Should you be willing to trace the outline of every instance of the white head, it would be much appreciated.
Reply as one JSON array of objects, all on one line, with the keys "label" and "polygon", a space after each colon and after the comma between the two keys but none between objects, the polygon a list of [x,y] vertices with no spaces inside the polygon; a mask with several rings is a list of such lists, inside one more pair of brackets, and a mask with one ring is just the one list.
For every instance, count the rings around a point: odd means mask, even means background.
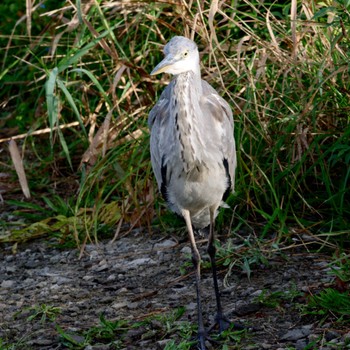
[{"label": "white head", "polygon": [[193,41],[187,38],[180,36],[175,36],[165,45],[164,50],[165,58],[155,67],[151,73],[151,75],[159,74],[164,72],[176,75],[190,71],[194,71],[194,72],[199,74],[200,71],[198,47]]}]

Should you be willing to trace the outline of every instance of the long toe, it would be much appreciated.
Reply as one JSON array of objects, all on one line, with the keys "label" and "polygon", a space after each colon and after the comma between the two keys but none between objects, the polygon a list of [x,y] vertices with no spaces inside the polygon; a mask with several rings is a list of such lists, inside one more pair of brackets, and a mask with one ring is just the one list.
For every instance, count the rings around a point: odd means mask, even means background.
[{"label": "long toe", "polygon": [[201,350],[206,350],[206,346],[205,343],[208,338],[208,335],[206,331],[202,331],[204,332],[199,332],[198,335],[198,349]]},{"label": "long toe", "polygon": [[203,332],[205,333],[199,333],[198,336],[198,347],[196,347],[200,350],[205,350],[207,349],[206,342],[208,345],[207,341],[212,344],[219,344],[219,342],[211,338],[210,337],[207,332]]},{"label": "long toe", "polygon": [[221,333],[226,330],[230,328],[233,324],[225,315],[221,315],[216,317],[216,322],[218,326],[219,330],[219,333]]},{"label": "long toe", "polygon": [[198,350],[206,350],[205,339],[205,337],[203,336],[199,336],[198,343]]},{"label": "long toe", "polygon": [[239,324],[232,322],[228,317],[223,314],[219,314],[217,315],[216,315],[214,324],[209,327],[208,333],[211,333],[214,329],[219,331],[219,334],[226,330],[230,328],[234,330],[242,330],[247,329],[247,328]]}]

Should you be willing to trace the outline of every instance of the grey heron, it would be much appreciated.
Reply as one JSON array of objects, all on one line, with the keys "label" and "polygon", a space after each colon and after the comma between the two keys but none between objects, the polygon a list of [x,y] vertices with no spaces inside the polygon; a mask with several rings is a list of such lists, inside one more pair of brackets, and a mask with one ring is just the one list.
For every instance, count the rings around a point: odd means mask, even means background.
[{"label": "grey heron", "polygon": [[176,76],[162,93],[160,98],[149,114],[148,122],[151,133],[150,146],[152,167],[160,190],[170,209],[184,218],[187,227],[192,253],[192,259],[195,270],[196,281],[198,323],[198,338],[200,350],[204,350],[207,335],[204,327],[201,302],[201,279],[200,262],[201,258],[195,240],[195,232],[209,226],[208,243],[207,249],[211,262],[217,310],[216,321],[221,332],[227,325],[227,320],[222,309],[218,285],[215,258],[216,249],[214,245],[214,223],[220,206],[224,206],[224,200],[234,188],[236,161],[233,118],[231,109],[227,102],[205,81],[201,79],[199,54],[197,45],[190,39],[180,36],[175,36],[164,47],[165,58],[155,67],[151,74],[168,73]]}]

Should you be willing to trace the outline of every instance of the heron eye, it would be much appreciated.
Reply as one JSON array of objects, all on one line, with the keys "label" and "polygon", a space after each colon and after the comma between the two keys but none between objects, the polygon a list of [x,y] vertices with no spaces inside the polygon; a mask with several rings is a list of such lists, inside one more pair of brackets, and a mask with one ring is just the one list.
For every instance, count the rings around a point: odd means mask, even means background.
[{"label": "heron eye", "polygon": [[187,57],[188,55],[188,51],[184,51],[186,52],[183,52],[183,57]]}]

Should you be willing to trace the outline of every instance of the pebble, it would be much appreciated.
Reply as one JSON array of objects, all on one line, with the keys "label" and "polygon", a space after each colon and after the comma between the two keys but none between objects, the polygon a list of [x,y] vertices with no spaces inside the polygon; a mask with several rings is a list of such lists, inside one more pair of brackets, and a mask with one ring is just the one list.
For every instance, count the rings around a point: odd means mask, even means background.
[{"label": "pebble", "polygon": [[71,278],[69,278],[60,276],[52,280],[55,282],[59,285],[66,284],[70,284],[72,282]]},{"label": "pebble", "polygon": [[12,262],[14,260],[14,256],[13,255],[9,255],[5,257],[5,261],[8,262]]},{"label": "pebble", "polygon": [[134,310],[139,308],[140,304],[139,302],[135,302],[127,304],[127,306],[130,310]]},{"label": "pebble", "polygon": [[108,276],[107,279],[108,282],[115,281],[117,277],[116,276],[115,274],[112,274]]},{"label": "pebble", "polygon": [[37,339],[33,341],[32,342],[33,345],[46,346],[50,345],[54,342],[50,339],[46,339],[41,338]]},{"label": "pebble", "polygon": [[165,240],[161,242],[154,244],[154,248],[156,249],[165,248],[169,248],[175,246],[176,246],[177,243],[172,240],[168,239],[166,240]]},{"label": "pebble", "polygon": [[3,280],[1,284],[1,288],[7,288],[5,289],[11,288],[15,285],[15,281],[11,280]]},{"label": "pebble", "polygon": [[116,310],[126,307],[128,304],[125,302],[116,302],[118,303],[113,303],[111,306],[112,308]]},{"label": "pebble", "polygon": [[185,246],[179,251],[184,255],[188,255],[192,253],[191,250],[191,248],[190,247],[186,245],[187,246]]},{"label": "pebble", "polygon": [[167,343],[168,343],[172,340],[170,339],[163,339],[156,342],[156,343],[159,348],[160,349],[164,349],[166,347]]},{"label": "pebble", "polygon": [[23,283],[25,285],[30,285],[35,283],[35,280],[32,278],[28,278],[24,280]]},{"label": "pebble", "polygon": [[238,302],[235,309],[235,314],[239,316],[244,316],[255,313],[260,310],[262,306],[261,305],[260,303],[255,303],[253,302],[249,303],[243,301],[238,304]]},{"label": "pebble", "polygon": [[108,270],[109,267],[108,264],[104,263],[106,264],[102,264],[97,267],[94,269],[96,272],[100,272]]},{"label": "pebble", "polygon": [[50,286],[50,289],[54,291],[55,290],[59,290],[60,288],[61,287],[57,284],[54,284]]},{"label": "pebble", "polygon": [[298,339],[296,342],[295,346],[296,350],[304,350],[307,346],[307,341],[304,339]]},{"label": "pebble", "polygon": [[10,273],[14,273],[17,269],[17,267],[15,266],[6,266],[5,268],[7,273],[12,274]]},{"label": "pebble", "polygon": [[197,304],[194,302],[190,302],[190,303],[186,305],[186,309],[189,311],[193,311],[197,309]]},{"label": "pebble", "polygon": [[261,290],[257,290],[253,292],[250,296],[254,298],[260,296],[261,295],[263,291]]},{"label": "pebble", "polygon": [[306,327],[293,329],[288,331],[287,333],[280,337],[281,340],[286,341],[296,341],[303,338],[307,337],[311,332],[311,330],[308,326]]},{"label": "pebble", "polygon": [[95,275],[86,275],[81,278],[85,281],[89,281],[95,279]]},{"label": "pebble", "polygon": [[339,333],[332,331],[327,331],[325,335],[325,339],[328,341],[332,341],[333,339],[338,338],[340,337]]},{"label": "pebble", "polygon": [[150,258],[139,258],[134,260],[133,260],[125,264],[125,267],[128,268],[137,268],[142,265],[147,265],[147,266],[151,265],[155,265],[156,263],[156,261],[155,261]]}]

